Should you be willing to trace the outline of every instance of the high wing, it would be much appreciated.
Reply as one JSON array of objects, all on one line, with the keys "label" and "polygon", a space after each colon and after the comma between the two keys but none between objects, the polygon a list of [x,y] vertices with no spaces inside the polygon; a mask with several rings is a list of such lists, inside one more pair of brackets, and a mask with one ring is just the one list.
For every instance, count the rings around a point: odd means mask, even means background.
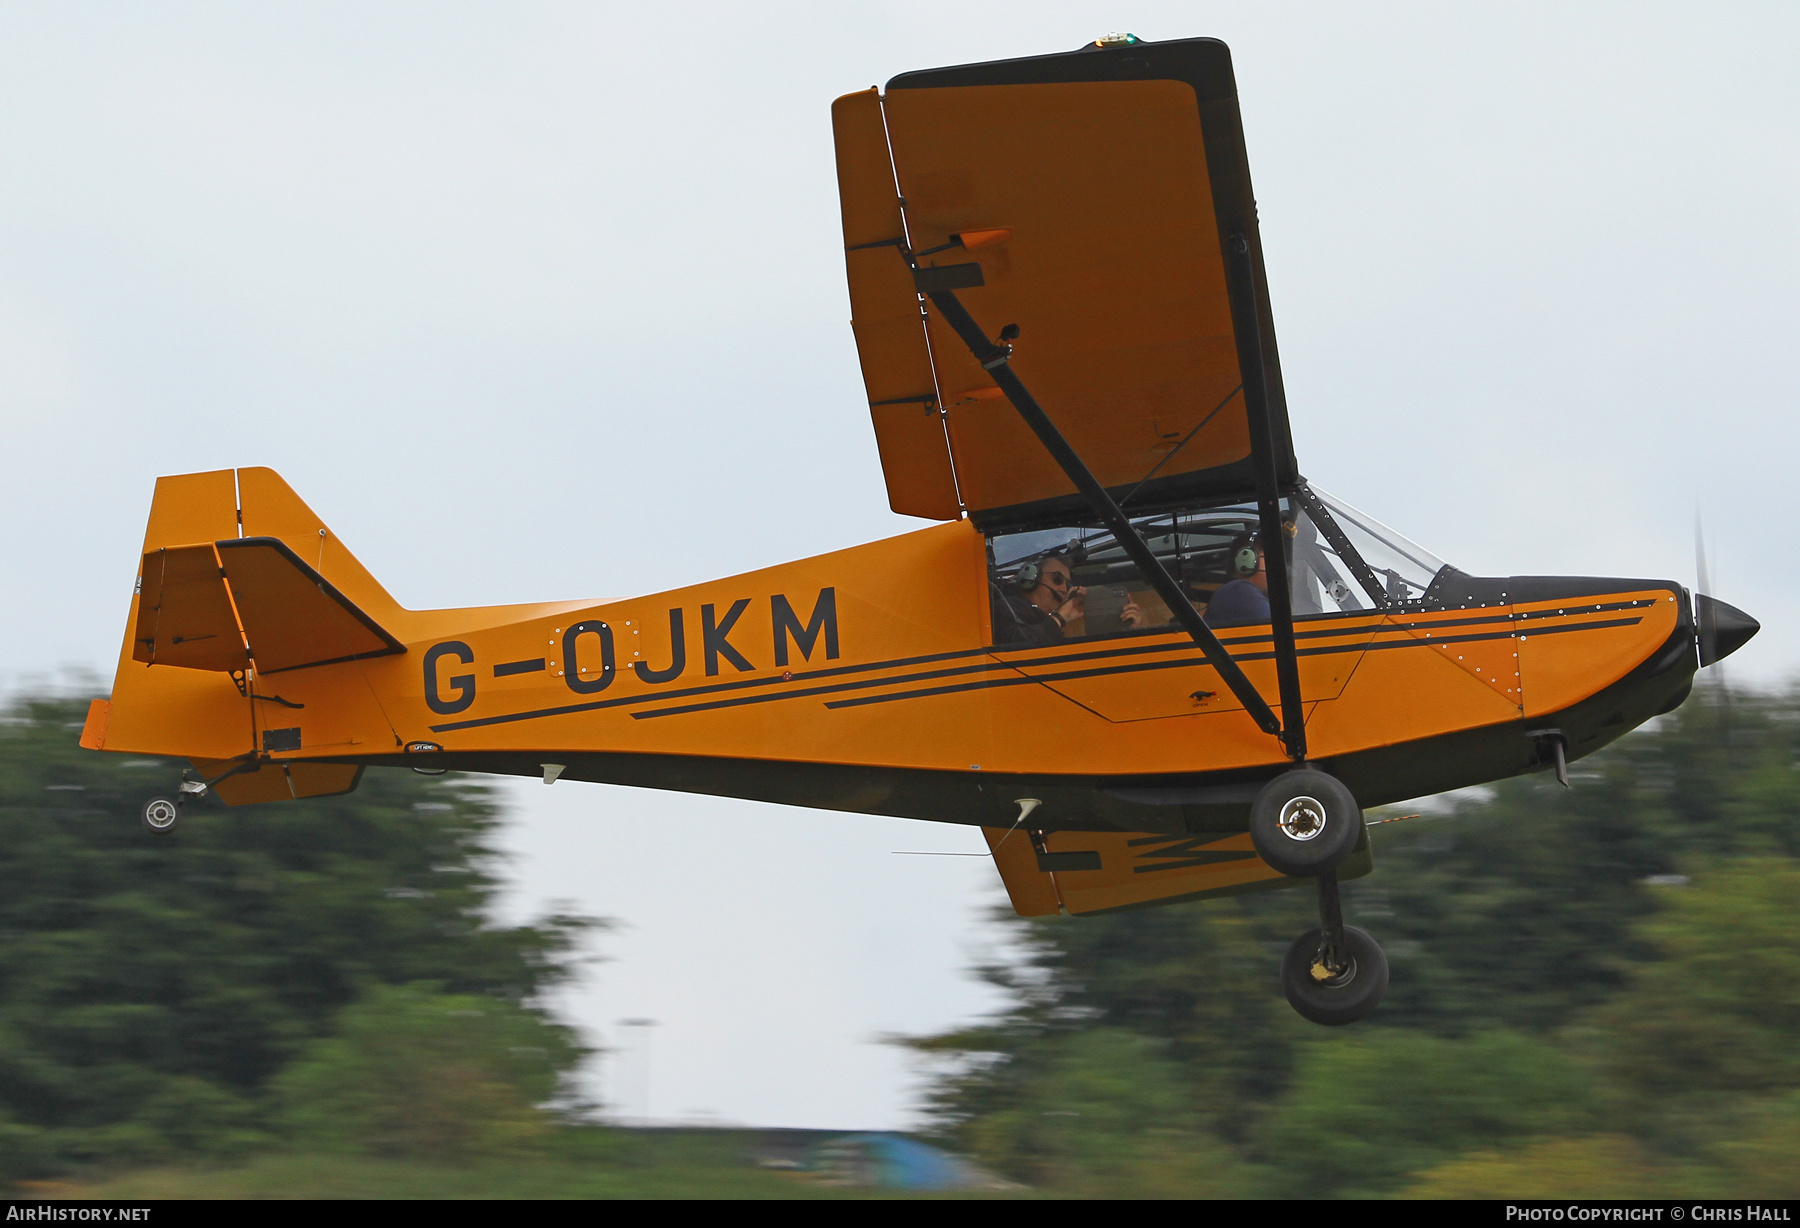
[{"label": "high wing", "polygon": [[1070,480],[1007,403],[988,373],[923,294],[951,289],[990,338],[1017,325],[1011,365],[1102,484],[1134,505],[1255,494],[1244,369],[1259,357],[1278,477],[1284,486],[1296,479],[1231,62],[1224,43],[1200,39],[1118,47],[904,74],[878,90],[844,96],[833,109],[853,324],[892,505],[896,511],[938,519],[970,514],[984,527],[1054,517],[1083,506]]}]

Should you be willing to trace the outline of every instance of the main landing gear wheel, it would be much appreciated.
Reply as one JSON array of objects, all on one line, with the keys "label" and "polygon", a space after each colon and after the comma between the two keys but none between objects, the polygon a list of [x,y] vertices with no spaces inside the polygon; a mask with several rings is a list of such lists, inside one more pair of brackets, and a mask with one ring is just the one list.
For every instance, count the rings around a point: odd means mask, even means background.
[{"label": "main landing gear wheel", "polygon": [[150,830],[160,833],[167,832],[175,826],[180,812],[178,803],[172,799],[164,797],[154,797],[145,803],[141,813],[143,821]]},{"label": "main landing gear wheel", "polygon": [[1299,769],[1282,774],[1264,786],[1251,807],[1250,832],[1257,853],[1274,869],[1289,876],[1314,877],[1331,872],[1355,849],[1363,830],[1362,813],[1349,789],[1329,774],[1310,769]]},{"label": "main landing gear wheel", "polygon": [[1370,1013],[1381,1000],[1389,983],[1389,967],[1383,950],[1367,932],[1355,927],[1342,927],[1343,940],[1334,961],[1328,961],[1324,948],[1322,927],[1312,928],[1294,941],[1283,960],[1281,973],[1284,992],[1290,1004],[1303,1017],[1322,1026],[1340,1026],[1356,1022]]}]

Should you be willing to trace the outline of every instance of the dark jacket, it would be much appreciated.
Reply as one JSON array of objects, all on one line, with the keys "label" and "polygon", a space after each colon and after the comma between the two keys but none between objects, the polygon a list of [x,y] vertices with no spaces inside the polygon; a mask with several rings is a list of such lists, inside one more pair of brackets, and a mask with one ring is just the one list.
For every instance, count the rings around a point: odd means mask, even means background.
[{"label": "dark jacket", "polygon": [[1058,641],[1064,638],[1063,628],[1056,620],[1033,604],[1025,594],[1006,591],[998,585],[990,584],[994,642],[998,644],[1046,642]]},{"label": "dark jacket", "polygon": [[1266,623],[1271,619],[1270,603],[1266,595],[1247,579],[1235,579],[1219,588],[1208,604],[1204,616],[1206,623],[1215,628]]}]

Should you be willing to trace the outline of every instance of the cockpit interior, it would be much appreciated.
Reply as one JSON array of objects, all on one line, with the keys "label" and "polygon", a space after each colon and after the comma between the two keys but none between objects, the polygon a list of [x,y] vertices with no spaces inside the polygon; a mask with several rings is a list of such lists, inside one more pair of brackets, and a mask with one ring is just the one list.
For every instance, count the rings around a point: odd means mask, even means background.
[{"label": "cockpit interior", "polygon": [[[990,534],[986,539],[995,642],[1002,645],[1049,637],[1060,639],[1113,636],[1170,625],[1172,614],[1110,531],[1093,521]],[[1285,554],[1295,617],[1308,618],[1406,608],[1431,608],[1433,586],[1450,568],[1428,550],[1315,487],[1303,486],[1280,502]],[[1215,595],[1235,578],[1250,578],[1267,553],[1259,539],[1259,516],[1254,502],[1164,508],[1131,517],[1133,525],[1204,616]],[[1053,630],[1034,636],[1019,615],[1048,572],[1076,602],[1069,617]],[[1038,605],[1047,604],[1047,590],[1039,590]]]}]

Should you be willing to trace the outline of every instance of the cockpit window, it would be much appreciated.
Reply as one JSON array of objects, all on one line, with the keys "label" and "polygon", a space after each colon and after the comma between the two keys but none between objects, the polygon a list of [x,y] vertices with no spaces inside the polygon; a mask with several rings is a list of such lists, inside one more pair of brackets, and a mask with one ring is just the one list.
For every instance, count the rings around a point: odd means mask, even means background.
[{"label": "cockpit window", "polygon": [[[988,537],[990,594],[996,643],[1029,642],[1114,634],[1170,625],[1173,616],[1110,531],[1090,522]],[[1358,512],[1313,490],[1304,489],[1281,503],[1290,589],[1297,618],[1364,612],[1418,600],[1443,564],[1429,553]],[[1246,591],[1246,586],[1265,589],[1256,573],[1259,550],[1265,567],[1274,552],[1261,550],[1259,513],[1253,503],[1158,511],[1131,519],[1152,551],[1214,626],[1267,621],[1266,600]],[[1262,616],[1246,616],[1261,600]],[[1236,582],[1214,608],[1213,599]]]},{"label": "cockpit window", "polygon": [[1372,593],[1368,584],[1359,580],[1361,559],[1341,541],[1341,536],[1315,506],[1309,513],[1304,500],[1296,500],[1301,504],[1297,515],[1285,519],[1293,526],[1290,567],[1290,587],[1295,615],[1369,611],[1380,607],[1379,590]]},{"label": "cockpit window", "polygon": [[1356,554],[1373,574],[1365,579],[1365,586],[1372,581],[1391,604],[1399,604],[1420,601],[1446,564],[1424,548],[1346,504],[1311,487],[1305,495],[1321,504]]}]

